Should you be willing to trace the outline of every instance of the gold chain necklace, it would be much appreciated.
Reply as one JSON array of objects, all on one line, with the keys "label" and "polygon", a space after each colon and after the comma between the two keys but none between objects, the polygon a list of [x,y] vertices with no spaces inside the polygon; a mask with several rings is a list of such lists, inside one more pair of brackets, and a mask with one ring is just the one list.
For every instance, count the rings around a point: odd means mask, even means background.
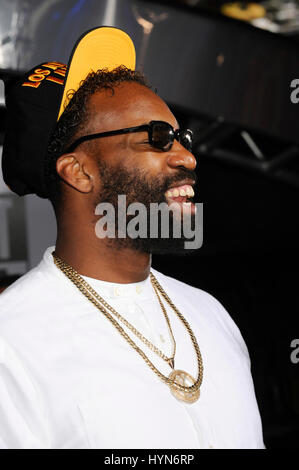
[{"label": "gold chain necklace", "polygon": [[[167,363],[173,370],[174,366],[174,360],[176,349],[176,344],[173,333],[167,313],[165,308],[161,301],[158,293],[154,287],[154,290],[158,299],[167,323],[171,336],[173,344],[173,353],[171,357],[167,357],[159,348],[154,345],[146,338],[126,319],[120,314],[99,295],[87,282],[82,279],[85,283],[85,287],[104,307],[108,310],[122,323],[126,326],[147,346]],[[54,254],[53,257],[59,258]],[[64,264],[69,267],[66,262]],[[62,264],[62,260],[60,259],[60,260]]]},{"label": "gold chain necklace", "polygon": [[[180,370],[173,370],[168,377],[164,376],[154,365],[142,350],[135,343],[121,326],[109,312],[113,310],[117,314],[117,318],[123,318],[103,299],[96,292],[80,275],[75,269],[62,260],[53,252],[53,256],[55,264],[81,292],[84,296],[100,310],[132,347],[139,354],[158,377],[164,382],[169,385],[172,393],[176,398],[184,402],[193,403],[199,398],[201,385],[203,376],[203,366],[202,359],[198,344],[189,324],[170,299],[152,273],[150,273],[150,279],[164,314],[165,315],[166,310],[160,299],[159,293],[174,311],[183,323],[189,334],[196,353],[198,366],[198,376],[196,381],[191,375],[184,371]],[[143,337],[146,344],[146,340],[153,348],[156,353],[155,348],[164,356],[162,352]],[[165,358],[166,362],[171,366],[170,361],[173,358]],[[172,333],[167,313],[165,317]],[[130,326],[141,336],[142,336],[131,324]],[[187,385],[188,381],[191,385]],[[96,299],[100,300],[99,303]]]}]

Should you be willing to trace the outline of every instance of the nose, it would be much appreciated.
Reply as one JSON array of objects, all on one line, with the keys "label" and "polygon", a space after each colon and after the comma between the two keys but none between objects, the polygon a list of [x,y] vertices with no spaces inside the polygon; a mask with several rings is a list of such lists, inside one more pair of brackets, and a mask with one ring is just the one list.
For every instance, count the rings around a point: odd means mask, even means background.
[{"label": "nose", "polygon": [[195,158],[193,154],[190,152],[177,141],[175,140],[171,149],[167,157],[167,163],[171,168],[175,168],[179,166],[182,166],[189,170],[194,170],[196,167],[197,163]]}]

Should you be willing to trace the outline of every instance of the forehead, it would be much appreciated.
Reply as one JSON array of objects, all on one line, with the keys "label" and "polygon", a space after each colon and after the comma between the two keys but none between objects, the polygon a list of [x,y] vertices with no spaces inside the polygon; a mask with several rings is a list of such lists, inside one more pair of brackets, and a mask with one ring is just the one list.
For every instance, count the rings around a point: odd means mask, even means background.
[{"label": "forehead", "polygon": [[114,89],[114,94],[108,89],[96,93],[90,98],[88,106],[90,113],[90,118],[88,127],[93,131],[102,132],[145,124],[153,120],[161,120],[170,123],[174,128],[178,128],[178,124],[174,116],[164,101],[151,90],[137,83],[130,82],[118,85]]}]

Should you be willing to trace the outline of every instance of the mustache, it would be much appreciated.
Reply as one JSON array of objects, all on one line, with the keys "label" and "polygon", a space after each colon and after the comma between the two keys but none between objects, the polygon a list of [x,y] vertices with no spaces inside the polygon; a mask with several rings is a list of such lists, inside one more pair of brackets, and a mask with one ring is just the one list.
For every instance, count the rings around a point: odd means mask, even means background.
[{"label": "mustache", "polygon": [[170,185],[172,185],[177,182],[179,182],[186,179],[194,180],[194,185],[196,185],[197,181],[197,176],[195,172],[194,171],[182,168],[183,169],[178,170],[176,174],[170,177],[165,178],[165,180],[163,186],[163,192],[167,191],[169,189]]}]

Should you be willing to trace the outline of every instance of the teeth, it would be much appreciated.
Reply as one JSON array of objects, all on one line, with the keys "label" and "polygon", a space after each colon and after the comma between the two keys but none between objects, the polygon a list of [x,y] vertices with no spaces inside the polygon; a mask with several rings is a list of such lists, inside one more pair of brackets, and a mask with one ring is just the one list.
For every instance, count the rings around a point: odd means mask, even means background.
[{"label": "teeth", "polygon": [[194,191],[192,187],[190,186],[189,192],[189,196],[193,197],[194,195]]},{"label": "teeth", "polygon": [[173,188],[166,191],[166,196],[171,197],[176,197],[180,196],[185,197],[185,196],[192,197],[194,196],[194,192],[192,187],[190,185],[186,185],[183,187],[177,188]]}]

